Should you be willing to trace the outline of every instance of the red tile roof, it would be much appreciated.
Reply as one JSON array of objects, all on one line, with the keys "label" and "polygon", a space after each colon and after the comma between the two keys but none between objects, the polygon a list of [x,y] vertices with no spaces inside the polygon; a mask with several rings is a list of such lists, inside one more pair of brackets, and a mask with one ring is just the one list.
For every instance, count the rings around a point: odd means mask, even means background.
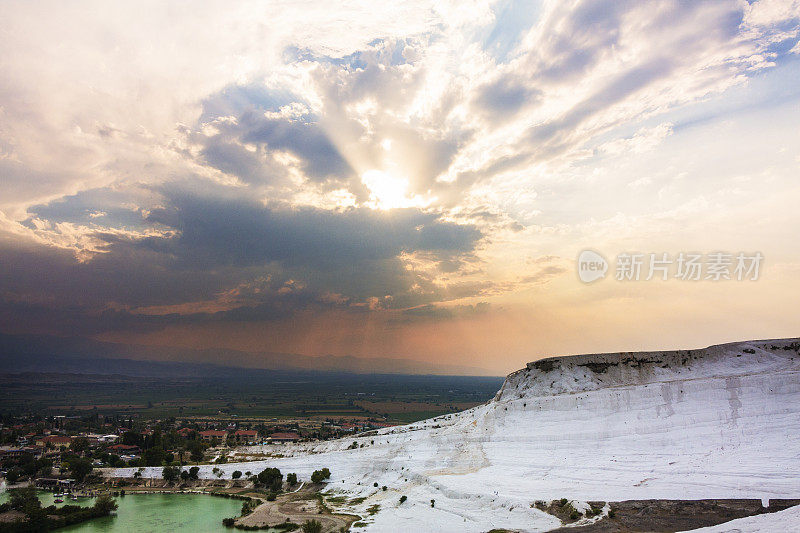
[{"label": "red tile roof", "polygon": [[67,436],[51,435],[43,438],[42,441],[46,443],[61,444],[68,444],[72,442],[72,438]]},{"label": "red tile roof", "polygon": [[270,438],[274,440],[300,440],[300,435],[294,432],[279,432],[271,435],[270,434]]},{"label": "red tile roof", "polygon": [[202,436],[221,437],[227,437],[227,433],[226,431],[216,430],[205,430],[198,433]]}]

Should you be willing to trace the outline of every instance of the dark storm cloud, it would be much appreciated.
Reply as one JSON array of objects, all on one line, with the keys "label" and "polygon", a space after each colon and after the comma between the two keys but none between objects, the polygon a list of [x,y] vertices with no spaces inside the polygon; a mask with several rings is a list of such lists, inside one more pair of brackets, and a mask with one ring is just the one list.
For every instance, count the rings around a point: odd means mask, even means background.
[{"label": "dark storm cloud", "polygon": [[257,112],[249,111],[237,117],[236,122],[214,124],[222,133],[200,139],[202,146],[201,155],[206,163],[225,172],[230,173],[249,183],[270,183],[286,172],[282,165],[272,164],[265,165],[265,158],[243,147],[246,143],[261,148],[268,163],[273,153],[282,151],[289,152],[300,160],[303,171],[312,180],[344,179],[353,175],[353,170],[327,135],[309,115],[301,118],[269,117]]},{"label": "dark storm cloud", "polygon": [[243,142],[265,144],[272,149],[287,150],[305,161],[305,170],[310,177],[319,179],[331,176],[344,176],[352,173],[352,169],[326,134],[316,123],[306,118],[298,120],[274,119],[252,113],[241,116],[239,123],[242,128],[241,138]]},{"label": "dark storm cloud", "polygon": [[[147,330],[173,324],[195,324],[213,321],[266,321],[287,318],[299,310],[362,309],[357,306],[376,298],[382,307],[418,305],[448,297],[450,290],[439,289],[428,277],[408,270],[399,256],[404,253],[422,253],[452,270],[473,251],[482,234],[474,227],[442,221],[438,215],[415,209],[403,209],[380,212],[364,208],[332,211],[308,207],[268,207],[220,188],[214,195],[187,191],[185,185],[160,189],[143,208],[114,211],[125,201],[113,191],[104,189],[86,192],[34,208],[29,219],[47,223],[80,224],[87,236],[105,244],[88,261],[77,262],[72,250],[0,239],[0,316],[5,320],[56,329],[50,333],[73,331],[88,334],[109,330]],[[94,222],[109,218],[119,223],[126,217],[142,226],[165,228],[173,231],[154,236],[113,232]],[[102,206],[108,214],[92,218],[90,206]]]},{"label": "dark storm cloud", "polygon": [[66,222],[80,224],[90,224],[97,227],[136,228],[143,228],[146,224],[140,207],[152,202],[154,196],[152,192],[142,188],[130,187],[122,190],[104,187],[82,191],[76,194],[63,197],[46,204],[34,205],[28,209],[29,218],[23,223],[27,227],[33,227],[33,219],[43,220],[53,223]]},{"label": "dark storm cloud", "polygon": [[426,213],[417,209],[398,209],[382,212],[364,208],[352,208],[341,211],[333,211],[310,207],[285,208],[281,207],[266,207],[256,202],[240,199],[223,199],[178,192],[168,193],[171,207],[151,211],[148,220],[180,230],[180,236],[175,239],[155,239],[148,242],[155,246],[166,246],[165,251],[213,265],[222,264],[245,266],[275,261],[287,267],[321,270],[392,258],[403,252],[440,252],[446,256],[471,252],[481,234],[475,227],[440,221],[437,214]]},{"label": "dark storm cloud", "polygon": [[[249,183],[272,183],[285,172],[281,165],[271,164],[271,156],[274,152],[286,151],[300,159],[303,170],[310,179],[317,181],[348,177],[353,174],[353,170],[318,122],[318,118],[308,111],[308,107],[302,99],[284,91],[269,90],[260,83],[231,86],[205,99],[200,124],[212,124],[219,130],[218,134],[209,136],[195,135],[194,139],[202,143],[201,156],[205,162],[225,172],[232,174]],[[265,155],[260,155],[244,148],[245,143],[258,146]],[[291,113],[283,113],[282,109],[292,108]]]}]

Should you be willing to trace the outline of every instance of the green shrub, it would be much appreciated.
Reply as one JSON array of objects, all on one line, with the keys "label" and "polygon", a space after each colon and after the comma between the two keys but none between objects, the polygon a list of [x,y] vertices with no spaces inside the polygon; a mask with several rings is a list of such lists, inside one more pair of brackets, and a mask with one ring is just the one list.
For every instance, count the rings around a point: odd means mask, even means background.
[{"label": "green shrub", "polygon": [[401,504],[403,503],[407,500],[407,496],[406,495],[402,495],[399,500],[400,505]]},{"label": "green shrub", "polygon": [[165,466],[162,471],[162,476],[164,480],[171,484],[179,479],[180,473],[180,469],[176,467],[169,466]]},{"label": "green shrub", "polygon": [[327,467],[320,470],[317,470],[312,473],[311,480],[314,483],[319,483],[331,477],[331,473]]},{"label": "green shrub", "polygon": [[321,533],[322,529],[322,525],[319,521],[311,519],[313,520],[308,520],[302,524],[303,533]]},{"label": "green shrub", "polygon": [[279,491],[281,487],[283,477],[279,469],[275,468],[267,468],[257,475],[257,479],[258,483],[270,488],[275,492]]}]

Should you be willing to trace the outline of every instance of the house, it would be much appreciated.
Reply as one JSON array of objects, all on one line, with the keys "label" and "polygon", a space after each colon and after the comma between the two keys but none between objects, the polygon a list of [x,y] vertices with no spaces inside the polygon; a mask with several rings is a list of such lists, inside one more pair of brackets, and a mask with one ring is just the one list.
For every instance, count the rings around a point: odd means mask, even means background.
[{"label": "house", "polygon": [[268,438],[272,442],[295,442],[299,441],[301,437],[298,433],[294,432],[277,432],[279,433],[274,433]]},{"label": "house", "polygon": [[257,442],[258,438],[258,430],[237,430],[234,434],[237,443],[241,444],[246,443],[248,444]]},{"label": "house", "polygon": [[38,446],[58,448],[69,448],[72,442],[72,438],[67,436],[55,435],[50,435],[36,439],[36,445]]},{"label": "house", "polygon": [[118,455],[136,455],[142,453],[139,447],[135,445],[117,444],[109,447],[108,450],[109,452],[114,453]]},{"label": "house", "polygon": [[16,458],[21,457],[25,453],[25,449],[19,447],[5,446],[0,446],[0,460],[7,458]]},{"label": "house", "polygon": [[211,442],[215,439],[223,443],[226,439],[228,434],[226,431],[216,430],[206,430],[204,431],[200,431],[199,435],[201,439],[206,442]]},{"label": "house", "polygon": [[75,479],[41,478],[37,478],[35,481],[35,486],[40,489],[54,490],[59,491],[67,491],[71,492],[75,483]]},{"label": "house", "polygon": [[192,430],[194,429],[184,427],[178,430],[177,431],[178,434],[185,438],[187,438],[190,434],[196,430]]},{"label": "house", "polygon": [[85,439],[88,443],[92,444],[96,444],[100,442],[99,438],[103,436],[98,434],[92,433],[83,433],[79,435],[80,438]]}]

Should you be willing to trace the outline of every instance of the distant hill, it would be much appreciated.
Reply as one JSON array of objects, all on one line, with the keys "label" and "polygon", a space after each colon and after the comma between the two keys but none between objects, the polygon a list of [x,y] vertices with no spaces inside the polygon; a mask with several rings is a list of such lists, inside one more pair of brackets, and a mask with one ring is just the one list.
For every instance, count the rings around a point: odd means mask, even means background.
[{"label": "distant hill", "polygon": [[81,337],[66,337],[0,334],[0,369],[5,373],[44,372],[88,374],[114,374],[145,377],[177,377],[234,376],[243,374],[243,369],[332,372],[367,374],[487,375],[485,370],[473,367],[437,364],[397,358],[364,358],[349,356],[311,356],[268,352],[254,353],[234,350],[218,349],[199,350],[193,349],[136,345],[103,342]]}]

